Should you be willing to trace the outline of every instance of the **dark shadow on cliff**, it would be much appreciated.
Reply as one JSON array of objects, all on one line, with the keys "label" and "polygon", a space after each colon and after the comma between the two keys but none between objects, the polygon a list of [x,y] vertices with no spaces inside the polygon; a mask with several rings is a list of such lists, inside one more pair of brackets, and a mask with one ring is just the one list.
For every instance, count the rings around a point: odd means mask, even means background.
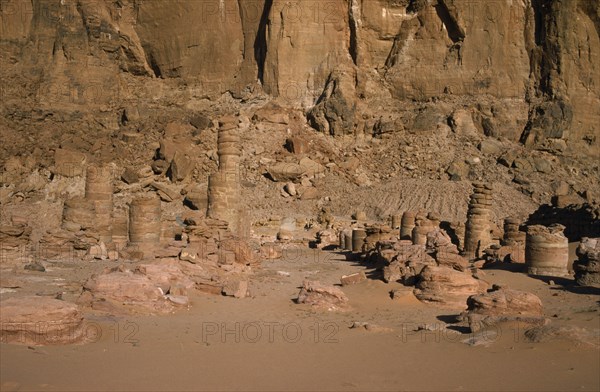
[{"label": "dark shadow on cliff", "polygon": [[571,243],[580,241],[582,237],[589,237],[594,238],[600,236],[600,220],[596,217],[592,206],[586,204],[581,205],[572,205],[564,207],[558,207],[551,205],[543,205],[530,215],[526,223],[528,225],[541,225],[548,226],[555,223],[561,224],[566,227],[564,233]]},{"label": "dark shadow on cliff", "polygon": [[273,4],[273,0],[265,0],[264,6],[259,25],[254,44],[254,55],[258,68],[258,79],[262,84],[264,81],[264,69],[267,52],[267,29],[269,21],[269,17]]}]

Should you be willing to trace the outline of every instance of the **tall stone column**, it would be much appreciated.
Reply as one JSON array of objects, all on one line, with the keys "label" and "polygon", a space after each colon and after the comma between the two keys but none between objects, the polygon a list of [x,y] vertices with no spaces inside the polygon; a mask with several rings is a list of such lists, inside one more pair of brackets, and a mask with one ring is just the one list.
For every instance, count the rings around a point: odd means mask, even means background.
[{"label": "tall stone column", "polygon": [[142,196],[135,199],[130,203],[129,214],[129,243],[135,245],[154,246],[159,244],[161,232],[161,203],[159,198],[154,196]]},{"label": "tall stone column", "polygon": [[222,220],[228,222],[230,228],[233,233],[240,236],[244,236],[245,230],[245,215],[240,207],[240,199],[239,166],[241,154],[240,145],[240,140],[238,132],[238,118],[229,116],[222,118],[219,122],[218,145],[218,149],[217,153],[219,158],[218,171],[209,177],[208,188],[208,200],[207,217]]},{"label": "tall stone column", "polygon": [[112,222],[113,202],[112,171],[109,166],[97,166],[89,165],[86,170],[85,195],[85,199],[93,203],[94,209],[94,231],[97,232],[101,241],[108,243],[112,241]]},{"label": "tall stone column", "polygon": [[493,199],[492,194],[493,190],[491,186],[480,182],[473,183],[474,189],[469,205],[467,216],[467,220],[465,234],[464,252],[466,257],[470,259],[480,257],[482,252],[490,245],[492,241],[490,231],[490,223],[489,221],[491,213],[490,209]]}]

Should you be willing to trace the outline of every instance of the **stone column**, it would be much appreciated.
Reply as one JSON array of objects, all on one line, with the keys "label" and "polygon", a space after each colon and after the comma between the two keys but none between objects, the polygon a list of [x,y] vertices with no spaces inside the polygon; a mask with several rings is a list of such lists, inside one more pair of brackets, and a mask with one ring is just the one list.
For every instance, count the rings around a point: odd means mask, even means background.
[{"label": "stone column", "polygon": [[402,217],[400,233],[400,239],[405,240],[412,240],[412,232],[415,225],[415,219],[416,213],[409,211],[405,211]]},{"label": "stone column", "polygon": [[129,220],[128,211],[124,209],[117,209],[114,213],[113,217],[112,226],[112,241],[116,244],[118,249],[124,248],[128,242],[129,236]]},{"label": "stone column", "polygon": [[524,244],[526,237],[526,233],[519,230],[521,222],[517,219],[513,217],[507,217],[504,221],[504,232],[503,236],[502,245],[509,246],[520,244]]},{"label": "stone column", "polygon": [[352,251],[355,252],[362,252],[362,248],[367,235],[366,231],[363,229],[353,229],[352,234]]},{"label": "stone column", "polygon": [[239,235],[243,235],[245,224],[245,214],[241,211],[239,199],[240,192],[239,175],[239,165],[241,153],[239,146],[240,140],[238,133],[238,120],[234,117],[224,117],[219,121],[218,146],[219,166],[217,172],[209,177],[208,188],[208,200],[207,217],[222,220],[228,222],[230,230],[234,233]]},{"label": "stone column", "polygon": [[136,245],[143,244],[146,246],[151,246],[159,244],[161,235],[161,203],[159,198],[154,196],[143,196],[133,200],[130,205],[129,214],[129,242]]},{"label": "stone column", "polygon": [[75,197],[64,202],[62,225],[63,229],[74,232],[84,229],[84,230],[93,228],[95,215],[93,202],[81,197]]},{"label": "stone column", "polygon": [[89,165],[86,170],[85,194],[85,198],[93,203],[94,207],[94,230],[99,236],[100,241],[107,243],[112,242],[112,226],[113,196],[112,176],[113,172],[109,166],[97,166]]},{"label": "stone column", "polygon": [[345,250],[350,251],[352,251],[352,232],[354,232],[350,229],[346,230],[344,230],[343,234],[345,238]]},{"label": "stone column", "polygon": [[465,256],[469,259],[473,259],[481,256],[483,251],[490,245],[492,241],[490,231],[490,223],[489,221],[491,212],[490,209],[493,199],[491,186],[480,182],[473,183],[474,188],[474,192],[471,197],[467,215],[467,221],[465,231],[465,237],[464,250]]},{"label": "stone column", "polygon": [[554,224],[547,227],[539,225],[534,225],[527,228],[525,255],[525,260],[529,275],[554,276],[568,276],[568,267],[569,255],[568,240],[563,233],[565,227],[559,224]]},{"label": "stone column", "polygon": [[425,214],[417,214],[415,221],[415,226],[412,231],[412,240],[414,245],[426,245],[427,241],[427,234],[435,229],[433,222],[424,215]]},{"label": "stone column", "polygon": [[398,229],[400,229],[401,225],[401,215],[397,214],[395,214],[391,216],[391,228],[395,230]]}]

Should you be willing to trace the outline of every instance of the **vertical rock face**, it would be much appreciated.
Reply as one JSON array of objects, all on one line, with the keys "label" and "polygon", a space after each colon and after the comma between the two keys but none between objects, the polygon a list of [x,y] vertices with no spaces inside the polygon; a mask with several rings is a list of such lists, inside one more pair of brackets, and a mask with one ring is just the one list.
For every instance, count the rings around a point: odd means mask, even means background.
[{"label": "vertical rock face", "polygon": [[489,94],[499,98],[522,98],[526,90],[529,74],[529,63],[524,32],[527,21],[527,6],[522,2],[476,2],[444,0],[435,2],[412,2],[424,5],[412,5],[410,14],[403,14],[398,10],[399,31],[385,64],[389,68],[386,77],[395,86],[393,94],[398,97],[422,99],[447,93],[459,95]]},{"label": "vertical rock face", "polygon": [[[536,147],[548,139],[565,138],[579,145],[584,153],[597,154],[600,117],[600,4],[593,0],[552,1],[378,0],[201,0],[146,1],[124,0],[3,0],[0,15],[0,50],[4,53],[2,74],[17,80],[4,88],[9,98],[33,98],[41,108],[84,108],[91,110],[136,96],[138,87],[126,74],[147,78],[181,79],[193,97],[212,97],[228,91],[236,95],[258,88],[292,106],[318,107],[312,119],[318,129],[335,135],[351,133],[356,123],[353,110],[372,99],[397,99],[401,101],[425,101],[435,98],[484,98],[493,104],[483,102],[477,110],[497,124],[497,129],[483,131]],[[145,94],[151,97],[161,93],[146,86]]]},{"label": "vertical rock face", "polygon": [[235,90],[244,82],[256,77],[256,67],[252,61],[254,54],[253,43],[246,41],[245,36],[252,37],[256,32],[262,11],[262,1],[251,1],[246,4],[237,0],[216,0],[200,1],[177,0],[167,2],[155,1],[135,3],[137,19],[135,28],[138,33],[150,66],[156,76],[167,77],[180,77],[199,80],[203,88],[211,92],[220,92],[228,89]]},{"label": "vertical rock face", "polygon": [[258,67],[262,72],[262,79],[265,91],[274,96],[280,96],[286,101],[312,106],[321,93],[331,71],[340,65],[352,63],[349,52],[350,27],[348,23],[348,2],[344,0],[318,1],[311,0],[299,1],[271,0],[266,2],[265,12],[268,16],[265,32],[264,42],[266,49],[263,65]]},{"label": "vertical rock face", "polygon": [[[600,2],[587,0],[556,2],[545,0],[532,1],[535,24],[530,51],[532,62],[532,75],[538,101],[534,105],[534,109],[522,139],[527,144],[536,144],[547,138],[562,138],[576,140],[588,140],[600,131],[600,61]],[[597,154],[598,146],[588,142],[591,146]]]}]

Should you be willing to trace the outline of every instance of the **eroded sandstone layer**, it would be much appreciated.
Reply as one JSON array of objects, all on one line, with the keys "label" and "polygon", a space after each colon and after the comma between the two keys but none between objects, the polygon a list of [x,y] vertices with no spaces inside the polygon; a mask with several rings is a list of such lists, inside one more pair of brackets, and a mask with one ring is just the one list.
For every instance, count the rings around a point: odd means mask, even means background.
[{"label": "eroded sandstone layer", "polygon": [[[180,98],[216,97],[227,91],[237,97],[247,97],[261,90],[288,105],[310,109],[311,121],[316,128],[335,135],[373,132],[381,115],[363,113],[374,102],[441,100],[451,104],[457,98],[463,98],[476,127],[487,133],[534,146],[562,139],[580,143],[584,153],[598,152],[597,134],[600,129],[599,2],[594,0],[553,1],[543,0],[507,1],[415,0],[293,0],[200,0],[147,1],[71,0],[7,0],[2,2],[0,43],[3,54],[3,96],[32,99],[37,107],[50,110],[102,109],[140,96],[156,98],[170,96],[168,80],[180,80],[185,87]],[[419,118],[409,118],[396,111],[388,114],[399,128],[423,124]],[[445,105],[436,105],[438,113],[450,109]],[[379,124],[378,132],[386,132],[386,124]]]}]

